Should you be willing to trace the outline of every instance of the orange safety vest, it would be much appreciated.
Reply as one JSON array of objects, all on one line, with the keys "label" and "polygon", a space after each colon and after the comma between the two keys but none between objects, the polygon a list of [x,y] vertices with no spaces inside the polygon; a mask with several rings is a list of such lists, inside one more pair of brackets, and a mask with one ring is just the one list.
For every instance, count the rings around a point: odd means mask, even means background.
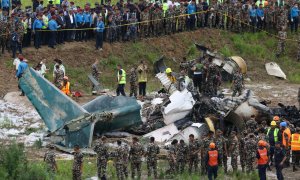
[{"label": "orange safety vest", "polygon": [[[284,147],[289,146],[291,145],[290,141],[291,137],[291,132],[289,128],[287,128],[283,131],[282,136],[282,142],[283,146],[286,146]],[[289,135],[288,136],[288,141],[287,143],[284,135],[285,134]]]},{"label": "orange safety vest", "polygon": [[62,86],[63,86],[61,90],[64,94],[69,95],[70,93],[70,82],[66,82],[68,83],[64,86],[62,82]]},{"label": "orange safety vest", "polygon": [[300,151],[300,134],[296,133],[294,134],[292,134],[291,139],[291,150],[294,151]]},{"label": "orange safety vest", "polygon": [[265,148],[261,149],[258,149],[258,150],[260,157],[261,158],[259,158],[257,163],[259,164],[257,165],[264,165],[268,163],[267,149]]},{"label": "orange safety vest", "polygon": [[218,151],[216,150],[210,150],[212,151],[208,151],[208,157],[209,155],[208,159],[209,157],[208,164],[210,166],[217,166],[218,164]]}]

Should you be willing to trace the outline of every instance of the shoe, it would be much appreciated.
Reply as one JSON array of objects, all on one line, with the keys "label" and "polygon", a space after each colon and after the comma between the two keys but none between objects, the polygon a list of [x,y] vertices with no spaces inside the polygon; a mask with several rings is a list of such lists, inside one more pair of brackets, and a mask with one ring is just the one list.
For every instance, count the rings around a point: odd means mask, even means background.
[{"label": "shoe", "polygon": [[102,51],[104,49],[101,48],[98,50]]}]

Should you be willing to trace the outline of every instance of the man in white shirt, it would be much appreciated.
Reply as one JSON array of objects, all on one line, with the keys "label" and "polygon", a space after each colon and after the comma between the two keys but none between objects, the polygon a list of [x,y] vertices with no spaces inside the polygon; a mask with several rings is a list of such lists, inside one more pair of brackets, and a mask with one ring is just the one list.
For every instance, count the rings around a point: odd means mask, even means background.
[{"label": "man in white shirt", "polygon": [[16,73],[18,71],[18,67],[20,63],[21,58],[23,61],[23,57],[22,54],[18,54],[17,58],[14,59],[13,64],[16,68]]},{"label": "man in white shirt", "polygon": [[46,59],[44,59],[40,62],[41,66],[41,70],[40,68],[41,74],[43,76],[44,78],[44,76],[47,72],[48,70],[45,63],[46,61]]}]

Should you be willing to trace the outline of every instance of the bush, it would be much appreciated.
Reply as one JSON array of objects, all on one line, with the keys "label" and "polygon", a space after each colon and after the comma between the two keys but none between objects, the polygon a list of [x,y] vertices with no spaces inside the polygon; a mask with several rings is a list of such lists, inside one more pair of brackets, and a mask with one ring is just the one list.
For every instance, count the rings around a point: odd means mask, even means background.
[{"label": "bush", "polygon": [[49,179],[48,176],[46,169],[44,166],[28,163],[24,150],[24,144],[19,144],[15,142],[11,144],[6,146],[1,146],[4,147],[0,149],[0,179],[15,180],[44,180]]}]

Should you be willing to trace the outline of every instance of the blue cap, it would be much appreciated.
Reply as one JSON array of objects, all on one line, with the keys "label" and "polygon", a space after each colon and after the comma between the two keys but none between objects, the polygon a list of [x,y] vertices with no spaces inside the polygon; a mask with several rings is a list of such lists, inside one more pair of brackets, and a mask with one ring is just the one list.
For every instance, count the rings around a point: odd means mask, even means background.
[{"label": "blue cap", "polygon": [[285,122],[281,122],[280,125],[282,127],[286,127],[287,125],[287,123]]}]

